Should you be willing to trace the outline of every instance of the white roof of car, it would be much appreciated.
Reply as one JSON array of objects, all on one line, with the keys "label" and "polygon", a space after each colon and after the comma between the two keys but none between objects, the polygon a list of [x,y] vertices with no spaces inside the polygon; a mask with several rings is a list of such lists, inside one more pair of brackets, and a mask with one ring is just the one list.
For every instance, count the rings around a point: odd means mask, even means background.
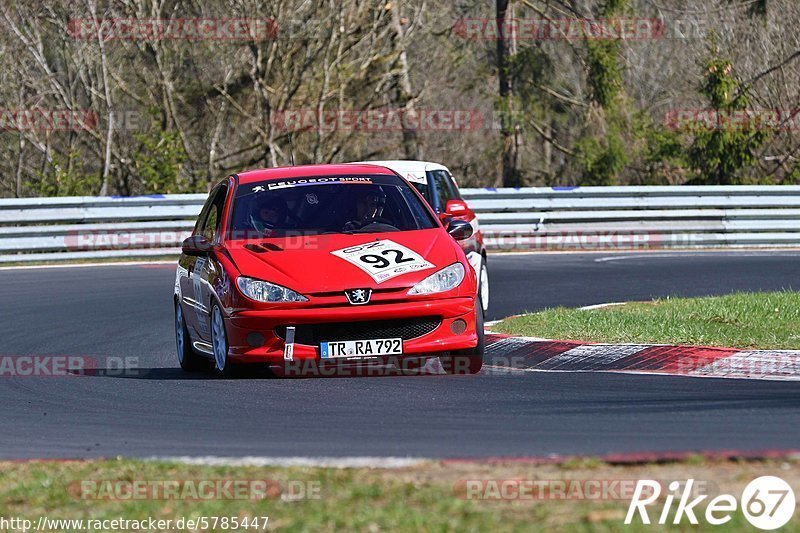
[{"label": "white roof of car", "polygon": [[396,172],[411,182],[420,183],[426,183],[426,171],[441,170],[449,171],[446,167],[438,163],[410,160],[390,160],[386,161],[362,161],[357,163],[370,164],[386,167]]}]

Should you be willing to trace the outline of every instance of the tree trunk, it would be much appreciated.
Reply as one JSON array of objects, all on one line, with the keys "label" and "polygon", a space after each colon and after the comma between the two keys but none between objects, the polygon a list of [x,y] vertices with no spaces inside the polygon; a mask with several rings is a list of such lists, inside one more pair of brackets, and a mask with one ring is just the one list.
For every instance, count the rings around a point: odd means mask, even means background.
[{"label": "tree trunk", "polygon": [[24,155],[23,156],[25,141],[22,132],[19,132],[18,137],[18,153],[15,180],[15,194],[17,198],[21,198],[23,195],[23,189],[22,170]]},{"label": "tree trunk", "polygon": [[[97,39],[100,55],[102,79],[106,104],[106,110],[108,123],[107,127],[102,175],[102,182],[99,194],[101,196],[107,196],[109,191],[109,181],[111,166],[113,132],[115,125],[115,119],[111,94],[106,52],[104,41],[98,25],[97,32]],[[97,5],[95,0],[88,1],[90,11],[94,20],[98,20],[97,11]]]},{"label": "tree trunk", "polygon": [[403,110],[402,132],[404,152],[407,159],[417,160],[421,158],[420,145],[417,132],[412,125],[418,124],[418,114],[415,108],[413,92],[409,72],[409,67],[405,42],[405,34],[400,13],[400,7],[396,1],[391,7],[391,23],[394,34],[394,47],[398,57],[399,72],[396,79],[396,100],[399,108]]},{"label": "tree trunk", "polygon": [[545,134],[546,132],[546,137],[542,137],[542,157],[544,164],[545,168],[545,172],[549,175],[551,174],[552,164],[552,148],[553,146],[550,140],[552,137],[552,128],[550,124],[546,124],[544,128]]},{"label": "tree trunk", "polygon": [[509,7],[509,0],[496,0],[496,22],[498,26],[497,55],[497,63],[499,87],[499,94],[501,106],[501,134],[503,142],[501,184],[505,187],[516,187],[521,185],[519,170],[519,157],[518,150],[520,142],[518,126],[514,117],[513,94],[513,85],[509,70],[510,57],[516,52],[516,37],[513,33],[506,35],[502,33],[507,19],[513,19],[513,7]]}]

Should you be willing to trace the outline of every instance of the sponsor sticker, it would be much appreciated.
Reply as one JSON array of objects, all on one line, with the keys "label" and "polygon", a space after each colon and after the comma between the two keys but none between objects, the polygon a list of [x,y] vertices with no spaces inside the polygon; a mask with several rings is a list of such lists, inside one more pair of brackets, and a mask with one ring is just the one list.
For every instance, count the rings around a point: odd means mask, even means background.
[{"label": "sponsor sticker", "polygon": [[[372,178],[366,177],[322,177],[318,178],[306,178],[281,181],[267,184],[268,190],[273,190],[293,187],[317,185],[336,184],[372,184]],[[257,192],[254,187],[253,192]]]},{"label": "sponsor sticker", "polygon": [[409,172],[406,175],[406,180],[412,183],[427,184],[427,181],[424,172],[419,173]]},{"label": "sponsor sticker", "polygon": [[412,250],[387,239],[367,243],[330,252],[358,267],[372,277],[377,284],[401,275],[411,272],[433,268],[434,266]]}]

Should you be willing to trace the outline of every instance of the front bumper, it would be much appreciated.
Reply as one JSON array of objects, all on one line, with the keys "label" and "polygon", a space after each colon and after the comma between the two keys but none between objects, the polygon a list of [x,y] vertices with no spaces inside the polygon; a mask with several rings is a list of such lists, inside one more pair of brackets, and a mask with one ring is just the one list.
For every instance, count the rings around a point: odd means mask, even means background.
[{"label": "front bumper", "polygon": [[[417,356],[473,348],[478,342],[475,318],[475,297],[456,297],[447,299],[354,306],[313,307],[302,309],[280,310],[253,310],[241,311],[226,319],[231,361],[241,363],[283,364],[284,341],[275,331],[277,327],[311,325],[316,324],[401,319],[420,317],[437,317],[442,323],[432,332],[403,342],[403,356]],[[320,360],[319,346],[295,343],[293,356],[295,360]],[[467,328],[460,334],[456,334],[450,329],[455,320],[464,320]],[[336,359],[326,359],[323,361],[336,361]]]}]

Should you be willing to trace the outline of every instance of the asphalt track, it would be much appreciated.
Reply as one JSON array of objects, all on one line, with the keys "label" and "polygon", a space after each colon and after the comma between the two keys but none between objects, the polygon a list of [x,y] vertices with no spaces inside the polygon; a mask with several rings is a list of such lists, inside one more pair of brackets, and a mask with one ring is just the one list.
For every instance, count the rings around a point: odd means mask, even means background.
[{"label": "asphalt track", "polygon": [[[715,450],[800,449],[800,387],[799,383],[594,373],[483,373],[476,376],[447,376],[221,380],[210,375],[188,376],[176,368],[170,300],[174,273],[166,266],[111,266],[58,269],[0,270],[0,355],[81,355],[98,357],[138,357],[140,376],[0,377],[0,458],[128,456],[365,456],[470,457]],[[493,302],[489,319],[557,305],[576,306],[670,295],[710,295],[742,290],[773,290],[800,286],[800,252],[718,252],[710,253],[572,254],[504,255],[490,258]]]}]

